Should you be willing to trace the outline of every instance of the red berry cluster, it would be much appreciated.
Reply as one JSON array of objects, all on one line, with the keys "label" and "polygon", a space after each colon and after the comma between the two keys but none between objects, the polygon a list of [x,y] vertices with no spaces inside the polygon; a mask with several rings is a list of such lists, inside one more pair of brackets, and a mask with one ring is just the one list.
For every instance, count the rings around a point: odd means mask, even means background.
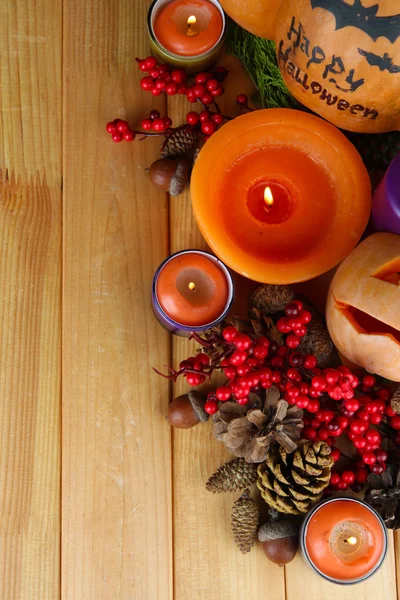
[{"label": "red berry cluster", "polygon": [[178,375],[182,374],[186,379],[190,386],[196,386],[204,383],[206,376],[206,370],[210,363],[209,357],[204,353],[199,353],[197,355],[184,360],[180,363]]},{"label": "red berry cluster", "polygon": [[118,143],[124,140],[127,141],[133,141],[136,136],[136,131],[132,130],[128,122],[120,119],[115,119],[114,121],[107,123],[106,127],[106,131],[111,135],[114,142]]},{"label": "red berry cluster", "polygon": [[223,67],[217,67],[214,73],[206,72],[201,72],[196,75],[193,84],[186,89],[186,96],[189,102],[194,103],[198,101],[207,106],[212,104],[216,98],[222,96],[225,90],[222,83],[229,72]]},{"label": "red berry cluster", "polygon": [[188,112],[186,116],[186,122],[195,130],[196,128],[200,130],[204,135],[208,137],[215,133],[220,125],[222,125],[227,118],[219,112],[215,112],[205,109],[199,113],[192,111]]},{"label": "red berry cluster", "polygon": [[166,116],[161,118],[159,110],[152,109],[149,114],[149,117],[142,120],[141,122],[141,126],[144,131],[164,132],[168,130],[172,125],[172,121],[170,117]]},{"label": "red berry cluster", "polygon": [[181,69],[173,69],[169,65],[163,64],[158,65],[155,58],[151,56],[145,59],[136,59],[140,70],[149,74],[142,78],[140,84],[143,90],[151,92],[155,96],[159,96],[163,91],[169,95],[185,94],[187,89],[187,74]]}]

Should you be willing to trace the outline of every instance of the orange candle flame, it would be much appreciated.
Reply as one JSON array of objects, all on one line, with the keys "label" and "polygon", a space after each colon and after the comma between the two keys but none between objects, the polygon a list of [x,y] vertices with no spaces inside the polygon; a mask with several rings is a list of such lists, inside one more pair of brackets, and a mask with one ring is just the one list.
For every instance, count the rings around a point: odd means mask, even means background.
[{"label": "orange candle flame", "polygon": [[273,205],[274,201],[273,195],[271,190],[270,187],[266,187],[264,193],[264,199],[265,203],[267,206],[267,208],[269,208]]},{"label": "orange candle flame", "polygon": [[189,16],[187,20],[188,27],[192,26],[191,25],[196,23],[197,21],[196,17],[193,15],[191,16]]},{"label": "orange candle flame", "polygon": [[196,288],[196,286],[194,282],[190,282],[188,285],[188,288],[192,291],[194,291]]}]

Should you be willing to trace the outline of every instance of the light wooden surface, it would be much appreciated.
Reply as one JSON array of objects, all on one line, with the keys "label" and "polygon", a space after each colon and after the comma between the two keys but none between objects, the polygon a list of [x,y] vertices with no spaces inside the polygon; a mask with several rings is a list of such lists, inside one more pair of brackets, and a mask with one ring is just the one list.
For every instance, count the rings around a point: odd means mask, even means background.
[{"label": "light wooden surface", "polygon": [[[5,0],[0,3],[0,595],[1,600],[245,600],[256,598],[294,600],[305,595],[310,600],[397,599],[394,544],[382,570],[367,583],[349,589],[326,584],[305,567],[300,558],[283,570],[267,562],[259,548],[243,557],[232,544],[229,521],[234,495],[214,496],[205,493],[204,482],[227,457],[222,445],[213,439],[209,424],[187,432],[171,431],[165,419],[170,394],[183,390],[154,375],[150,367],[178,361],[189,353],[188,341],[169,337],[154,320],[150,306],[150,284],[157,265],[173,250],[205,246],[192,217],[189,193],[170,199],[150,186],[145,169],[158,155],[158,141],[115,145],[104,131],[105,122],[119,115],[136,124],[153,107],[167,113],[167,101],[140,91],[134,57],[147,55],[145,17],[148,4],[145,0]],[[223,60],[232,69],[228,91],[221,104],[232,115],[235,94],[252,89],[239,65],[228,57]],[[168,111],[176,124],[182,123],[189,106],[183,98],[168,99]]]}]

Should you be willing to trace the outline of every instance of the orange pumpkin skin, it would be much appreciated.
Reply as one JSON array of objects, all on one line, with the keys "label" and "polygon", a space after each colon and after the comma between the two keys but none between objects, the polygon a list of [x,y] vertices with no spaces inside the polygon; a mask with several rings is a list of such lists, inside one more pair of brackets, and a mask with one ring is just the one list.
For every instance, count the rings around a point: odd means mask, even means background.
[{"label": "orange pumpkin skin", "polygon": [[333,341],[339,352],[349,360],[370,371],[394,381],[400,381],[400,255],[400,236],[389,233],[376,233],[364,240],[343,262],[338,269],[332,281],[328,294],[326,313],[327,326]]},{"label": "orange pumpkin skin", "polygon": [[253,34],[263,38],[273,40],[275,35],[275,27],[277,12],[280,4],[282,0],[249,0],[221,0],[220,3],[227,14],[242,27]]},{"label": "orange pumpkin skin", "polygon": [[[400,4],[398,0],[285,0],[281,5],[277,15],[276,38],[278,62],[284,79],[290,91],[302,104],[339,127],[352,131],[376,133],[400,129]],[[392,17],[390,24],[387,17]]]}]

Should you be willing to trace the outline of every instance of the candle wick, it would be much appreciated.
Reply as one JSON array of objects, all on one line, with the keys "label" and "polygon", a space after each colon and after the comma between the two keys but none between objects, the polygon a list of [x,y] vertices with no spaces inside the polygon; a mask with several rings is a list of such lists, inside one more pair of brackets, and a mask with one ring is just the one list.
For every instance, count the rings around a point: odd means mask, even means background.
[{"label": "candle wick", "polygon": [[195,283],[194,282],[190,282],[188,285],[188,287],[191,291],[195,291],[196,287]]}]

